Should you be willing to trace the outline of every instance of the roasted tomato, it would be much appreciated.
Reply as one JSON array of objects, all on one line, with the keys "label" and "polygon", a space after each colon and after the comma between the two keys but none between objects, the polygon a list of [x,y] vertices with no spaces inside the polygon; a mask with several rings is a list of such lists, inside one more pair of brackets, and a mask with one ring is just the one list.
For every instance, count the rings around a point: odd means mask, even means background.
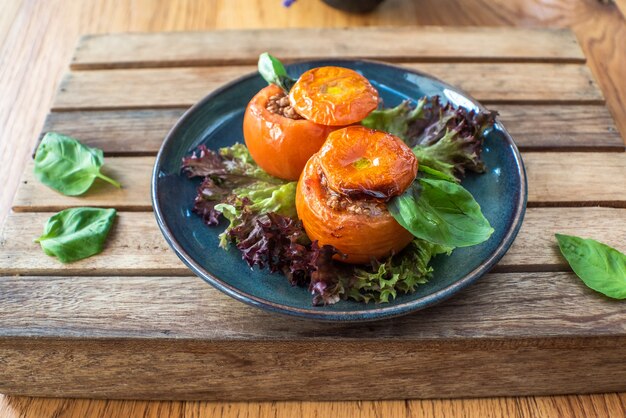
[{"label": "roasted tomato", "polygon": [[270,99],[283,94],[282,89],[274,85],[269,85],[256,94],[248,105],[244,115],[243,132],[246,145],[256,163],[264,170],[274,176],[288,180],[297,180],[309,158],[320,149],[328,134],[338,127],[320,125],[302,118],[296,119],[286,117],[281,114],[272,112],[267,108],[270,103]]},{"label": "roasted tomato", "polygon": [[351,197],[369,196],[384,199],[400,194],[408,187],[415,178],[417,170],[417,160],[410,148],[401,140],[397,137],[388,133],[357,126],[354,126],[332,132],[319,153],[319,161],[329,187],[336,192]]},{"label": "roasted tomato", "polygon": [[378,106],[379,97],[377,91],[365,77],[350,69],[339,67],[327,66],[312,69],[303,73],[291,89],[289,97],[291,104],[296,111],[305,118],[316,123],[325,125],[344,126],[359,122]]},{"label": "roasted tomato", "polygon": [[320,245],[331,244],[347,256],[343,261],[354,264],[367,263],[374,258],[378,259],[400,251],[413,239],[412,234],[405,229],[391,216],[386,207],[386,201],[392,197],[401,194],[415,178],[417,171],[417,159],[408,147],[398,138],[390,134],[361,127],[350,127],[333,132],[328,138],[322,149],[309,160],[298,183],[296,197],[297,212],[310,239],[318,241]]}]

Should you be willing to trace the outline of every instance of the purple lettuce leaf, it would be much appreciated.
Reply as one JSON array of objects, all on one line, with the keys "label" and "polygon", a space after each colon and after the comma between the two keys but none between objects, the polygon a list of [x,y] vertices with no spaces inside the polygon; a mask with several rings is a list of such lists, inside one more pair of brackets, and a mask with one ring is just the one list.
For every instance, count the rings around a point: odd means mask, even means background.
[{"label": "purple lettuce leaf", "polygon": [[243,260],[251,267],[256,266],[261,269],[267,268],[271,272],[280,272],[284,274],[292,285],[303,286],[308,286],[314,297],[313,304],[330,304],[340,300],[336,292],[336,273],[332,257],[339,253],[334,247],[327,245],[321,247],[315,242],[310,242],[300,221],[275,213],[259,213],[252,210],[249,203],[243,202],[236,209],[237,220],[228,232],[229,239],[241,252]]},{"label": "purple lettuce leaf", "polygon": [[411,107],[407,101],[393,108],[375,110],[361,124],[372,128],[389,132],[400,137],[413,149],[419,160],[419,164],[442,172],[458,179],[464,175],[466,170],[484,172],[484,164],[481,158],[481,154],[484,137],[483,132],[494,125],[497,112],[468,110],[462,107],[457,107],[450,103],[443,105],[438,96],[420,98],[416,107]]}]

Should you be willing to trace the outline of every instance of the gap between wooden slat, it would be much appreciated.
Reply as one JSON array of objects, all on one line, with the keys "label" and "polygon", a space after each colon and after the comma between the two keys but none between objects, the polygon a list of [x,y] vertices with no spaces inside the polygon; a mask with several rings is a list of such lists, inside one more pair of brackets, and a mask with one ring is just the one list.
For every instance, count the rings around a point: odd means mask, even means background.
[{"label": "gap between wooden slat", "polygon": [[[61,85],[52,107],[53,111],[126,109],[184,107],[192,105],[213,90],[241,76],[254,71],[255,67],[244,66],[238,67],[229,67],[196,68],[80,71],[67,74]],[[410,69],[420,70],[440,78],[467,91],[480,101],[498,104],[601,104],[605,101],[588,68],[584,65],[574,64],[559,65],[553,64],[405,64]],[[245,106],[251,97],[241,97],[241,107]]]},{"label": "gap between wooden slat", "polygon": [[[120,212],[112,229],[104,250],[100,255],[65,265],[44,254],[38,244],[33,242],[34,238],[40,235],[44,225],[51,213],[40,212],[36,213],[14,213],[7,218],[0,242],[0,275],[80,275],[97,276],[120,275],[172,275],[179,276],[188,275],[189,271],[168,246],[159,229],[152,213],[140,213]],[[512,246],[496,268],[501,272],[540,271],[564,271],[569,270],[557,247],[554,232],[594,238],[613,246],[619,250],[626,251],[626,235],[617,225],[626,225],[626,210],[611,208],[529,208],[520,231]],[[240,263],[240,254],[234,249],[224,253],[224,262]],[[207,251],[224,251],[216,247],[207,247]],[[223,226],[216,230],[221,231]]]},{"label": "gap between wooden slat", "polygon": [[[625,146],[606,107],[599,105],[571,106],[551,105],[495,105],[487,102],[486,107],[500,111],[500,120],[508,130],[522,151],[554,152],[558,151],[577,152],[624,152]],[[40,139],[47,131],[57,131],[77,138],[82,142],[101,149],[109,156],[143,156],[156,155],[166,135],[187,108],[148,109],[144,108],[134,111],[126,110],[104,111],[100,110],[65,112],[53,112],[48,115]]]},{"label": "gap between wooden slat", "polygon": [[[513,64],[534,63],[557,64],[581,64],[586,62],[585,58],[526,57],[518,58],[494,57],[425,57],[389,56],[383,57],[368,55],[362,55],[353,59],[357,59],[386,62],[395,64],[414,63],[445,63],[498,64],[509,63]],[[209,59],[203,60],[190,60],[171,61],[160,61],[126,62],[96,63],[72,63],[69,69],[73,71],[86,71],[132,69],[184,68],[233,66],[254,64],[256,59],[235,60],[216,62]],[[303,59],[282,59],[283,64],[289,64],[310,60],[333,59],[326,56],[320,56]]]},{"label": "gap between wooden slat", "polygon": [[[526,168],[529,188],[528,195],[529,206],[591,206],[626,207],[626,194],[623,186],[626,182],[626,153],[566,153],[524,153],[523,158]],[[123,210],[151,210],[150,191],[150,183],[154,161],[154,157],[115,157],[106,159],[103,169],[105,173],[121,182],[124,188],[118,189],[105,182],[97,180],[92,188],[83,196],[75,197],[64,196],[43,185],[34,177],[32,160],[28,162],[12,208],[17,212],[38,211],[54,211],[76,206],[94,206],[113,207]]]},{"label": "gap between wooden slat", "polygon": [[256,63],[259,53],[268,51],[286,62],[297,60],[327,58],[374,58],[389,61],[414,61],[431,62],[435,61],[530,62],[585,62],[585,57],[572,32],[568,30],[558,29],[439,27],[416,27],[392,28],[380,28],[255,30],[173,33],[88,35],[81,38],[72,62],[72,69],[135,68],[208,65],[213,66]]}]

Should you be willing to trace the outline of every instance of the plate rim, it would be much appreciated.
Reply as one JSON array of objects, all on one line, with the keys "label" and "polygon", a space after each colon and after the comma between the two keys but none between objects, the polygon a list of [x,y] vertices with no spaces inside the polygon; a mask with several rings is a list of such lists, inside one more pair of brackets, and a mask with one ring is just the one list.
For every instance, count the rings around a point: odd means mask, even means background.
[{"label": "plate rim", "polygon": [[[432,294],[395,305],[386,305],[365,311],[325,311],[319,307],[303,308],[294,307],[270,301],[245,292],[227,283],[204,268],[189,255],[176,239],[172,230],[165,220],[158,198],[158,183],[159,173],[163,163],[165,149],[175,138],[176,134],[193,114],[216,96],[238,84],[257,76],[259,71],[253,71],[222,85],[208,94],[185,111],[166,135],[156,157],[151,177],[151,201],[155,218],[160,229],[167,242],[177,255],[192,272],[206,282],[234,299],[252,306],[276,313],[304,319],[328,322],[361,322],[381,320],[400,316],[432,306],[452,296],[473,283],[485,274],[504,256],[516,237],[522,224],[526,209],[528,188],[525,167],[517,145],[502,123],[496,118],[496,124],[512,150],[517,172],[520,178],[520,188],[512,219],[511,226],[498,245],[479,266],[452,284]],[[304,63],[313,65],[331,62],[356,64],[360,63],[386,67],[392,70],[410,73],[432,80],[451,90],[460,94],[480,110],[487,110],[483,105],[462,89],[451,85],[431,75],[421,71],[374,60],[362,59],[329,58],[325,59],[301,60],[291,62],[287,67]]]}]

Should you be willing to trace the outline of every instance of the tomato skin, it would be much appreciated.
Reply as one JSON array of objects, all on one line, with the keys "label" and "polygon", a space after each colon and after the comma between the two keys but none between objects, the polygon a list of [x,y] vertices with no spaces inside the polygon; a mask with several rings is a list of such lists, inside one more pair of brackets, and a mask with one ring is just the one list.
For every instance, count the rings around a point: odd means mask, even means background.
[{"label": "tomato skin", "polygon": [[344,260],[336,256],[335,259],[351,264],[360,264],[369,263],[373,258],[380,259],[400,251],[414,239],[413,235],[399,224],[386,209],[378,215],[358,214],[344,210],[335,210],[326,204],[327,193],[321,181],[319,154],[315,154],[308,162],[297,185],[296,198],[296,209],[307,234],[312,241],[318,240],[319,245],[331,244],[347,256]]},{"label": "tomato skin", "polygon": [[378,92],[365,77],[353,70],[347,68],[331,66],[325,66],[311,69],[302,74],[292,88],[289,95],[290,102],[296,111],[305,118],[314,122],[326,125],[345,126],[359,122],[378,106],[379,98]]},{"label": "tomato skin", "polygon": [[282,92],[281,87],[270,85],[258,92],[249,103],[244,114],[243,129],[245,143],[256,163],[264,170],[273,176],[288,180],[297,180],[301,173],[308,159],[319,150],[329,133],[339,127],[320,125],[305,119],[290,119],[278,114],[272,113],[266,109],[269,98]]}]

